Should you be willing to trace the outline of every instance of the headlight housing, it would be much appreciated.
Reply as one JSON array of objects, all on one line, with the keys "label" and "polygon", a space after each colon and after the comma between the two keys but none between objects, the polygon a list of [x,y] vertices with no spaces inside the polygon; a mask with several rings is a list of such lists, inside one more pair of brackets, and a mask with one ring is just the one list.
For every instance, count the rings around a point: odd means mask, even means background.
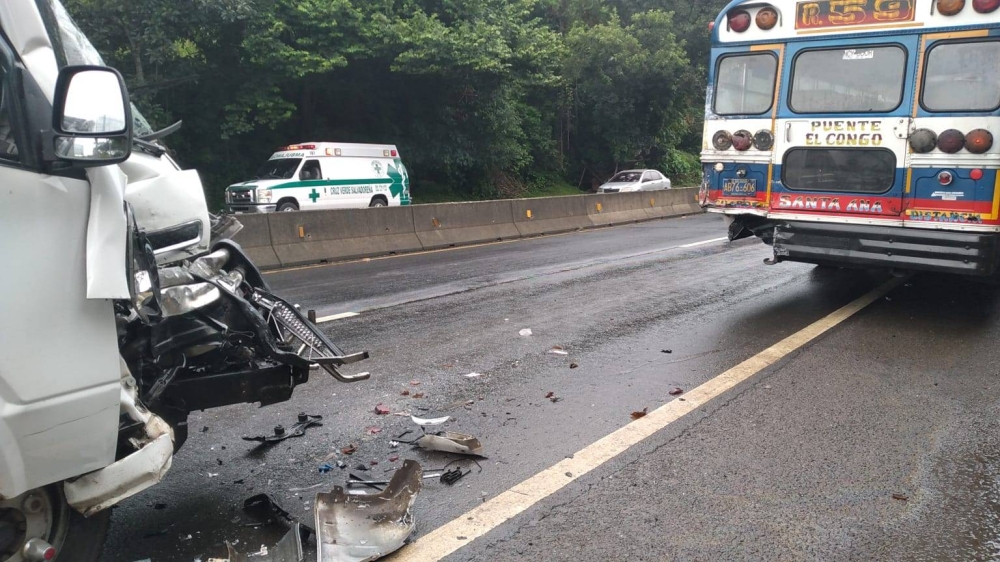
[{"label": "headlight housing", "polygon": [[256,188],[256,198],[257,202],[264,203],[270,203],[272,199],[272,193],[271,189],[263,188]]}]

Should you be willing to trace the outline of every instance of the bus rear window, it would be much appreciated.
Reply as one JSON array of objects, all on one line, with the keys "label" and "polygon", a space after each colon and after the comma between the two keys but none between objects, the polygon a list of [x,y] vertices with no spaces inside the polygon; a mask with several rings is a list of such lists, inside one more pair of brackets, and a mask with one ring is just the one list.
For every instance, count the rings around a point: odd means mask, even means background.
[{"label": "bus rear window", "polygon": [[758,53],[760,54],[728,56],[719,60],[716,80],[714,108],[715,113],[721,115],[758,115],[771,109],[773,101],[777,64],[776,57],[768,53]]},{"label": "bus rear window", "polygon": [[901,104],[906,70],[906,52],[899,46],[880,46],[876,47],[844,48],[804,51],[795,58],[792,79],[791,95],[789,105],[795,113],[881,113],[893,111]]},{"label": "bus rear window", "polygon": [[935,45],[929,52],[927,60],[922,102],[925,109],[932,112],[993,111],[1000,107],[1000,41],[979,41],[977,42],[949,43]]}]

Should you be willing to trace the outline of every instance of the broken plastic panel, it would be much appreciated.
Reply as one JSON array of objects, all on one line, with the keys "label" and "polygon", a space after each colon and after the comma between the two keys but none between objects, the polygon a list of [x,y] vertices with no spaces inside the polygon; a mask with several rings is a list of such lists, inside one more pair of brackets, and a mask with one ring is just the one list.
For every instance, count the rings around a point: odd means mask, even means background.
[{"label": "broken plastic panel", "polygon": [[367,562],[376,560],[401,548],[414,530],[415,524],[411,509],[422,484],[422,469],[416,461],[406,460],[401,468],[396,472],[385,490],[377,494],[365,495],[348,494],[339,485],[329,494],[317,494],[315,505],[315,522],[318,535],[318,562]]},{"label": "broken plastic panel", "polygon": [[451,432],[440,432],[435,434],[427,434],[418,439],[415,444],[423,449],[443,452],[479,456],[483,456],[483,449],[482,445],[478,439],[470,435]]},{"label": "broken plastic panel", "polygon": [[272,548],[268,549],[266,553],[259,553],[248,556],[240,553],[227,540],[226,544],[228,551],[228,562],[303,562],[304,554],[302,543],[300,525],[296,523],[291,530]]},{"label": "broken plastic panel", "polygon": [[437,418],[421,418],[411,415],[411,420],[416,424],[422,427],[434,426],[441,425],[448,422],[451,418],[448,416]]}]

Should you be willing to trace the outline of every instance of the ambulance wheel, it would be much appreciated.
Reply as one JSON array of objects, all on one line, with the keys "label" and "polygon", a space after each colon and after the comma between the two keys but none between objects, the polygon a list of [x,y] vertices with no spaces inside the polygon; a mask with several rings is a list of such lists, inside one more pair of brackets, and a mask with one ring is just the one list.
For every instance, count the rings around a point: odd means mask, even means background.
[{"label": "ambulance wheel", "polygon": [[388,205],[388,204],[385,198],[378,196],[374,197],[370,203],[369,207],[383,207]]},{"label": "ambulance wheel", "polygon": [[31,553],[36,557],[43,552],[37,552],[49,546],[55,551],[57,562],[98,562],[101,558],[106,536],[109,530],[111,514],[109,509],[86,518],[68,505],[58,484],[48,487],[35,489],[15,498],[0,502],[0,562],[25,562],[23,547],[28,540],[34,538],[45,542],[34,546],[36,551]]},{"label": "ambulance wheel", "polygon": [[277,208],[277,212],[290,212],[299,210],[298,204],[294,201],[284,201],[279,204]]}]

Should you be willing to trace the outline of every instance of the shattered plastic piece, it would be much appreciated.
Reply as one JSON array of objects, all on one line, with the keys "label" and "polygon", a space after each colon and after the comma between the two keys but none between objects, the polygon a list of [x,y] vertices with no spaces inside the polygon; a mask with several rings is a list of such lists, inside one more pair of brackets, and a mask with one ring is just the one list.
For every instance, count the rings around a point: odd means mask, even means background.
[{"label": "shattered plastic piece", "polygon": [[279,425],[274,428],[273,435],[268,436],[242,437],[246,441],[256,441],[265,444],[272,444],[293,437],[300,437],[305,435],[305,429],[314,426],[321,426],[322,416],[314,416],[301,413],[298,416],[298,421],[288,430]]},{"label": "shattered plastic piece", "polygon": [[415,416],[411,416],[411,420],[416,424],[422,427],[434,426],[441,425],[448,422],[451,418],[448,416],[438,418],[428,419],[423,418],[419,418]]},{"label": "shattered plastic piece", "polygon": [[276,521],[280,521],[305,533],[305,537],[309,534],[314,534],[314,530],[309,526],[302,524],[287,511],[278,505],[270,495],[266,494],[259,494],[245,499],[243,508],[244,512],[258,521],[263,524],[269,524]]},{"label": "shattered plastic piece", "polygon": [[675,387],[669,391],[669,394],[673,396],[677,396],[684,393],[684,390],[678,387]]},{"label": "shattered plastic piece", "polygon": [[301,562],[305,559],[302,544],[302,524],[296,523],[276,545],[270,549],[263,545],[260,551],[249,556],[237,552],[233,543],[225,542],[228,552],[228,562],[246,562],[251,559],[255,562]]},{"label": "shattered plastic piece", "polygon": [[338,461],[337,463],[337,467],[340,469],[344,469],[348,466],[347,465],[346,463],[342,461]]},{"label": "shattered plastic piece", "polygon": [[389,462],[397,462],[399,459],[399,455],[392,455],[388,458]]},{"label": "shattered plastic piece", "polygon": [[354,469],[360,471],[368,471],[369,469],[366,465],[362,464],[359,463]]},{"label": "shattered plastic piece", "polygon": [[369,435],[376,435],[380,433],[381,433],[382,429],[379,427],[375,426],[371,426],[367,428],[366,429],[366,433]]},{"label": "shattered plastic piece", "polygon": [[666,354],[672,354],[673,351],[670,349],[665,349],[660,351],[663,353]]},{"label": "shattered plastic piece", "polygon": [[471,470],[464,472],[459,468],[454,468],[456,469],[448,470],[441,474],[440,479],[441,482],[447,485],[453,485],[465,476],[472,472]]},{"label": "shattered plastic piece", "polygon": [[420,447],[427,450],[477,456],[483,456],[482,451],[482,445],[479,440],[472,436],[464,434],[451,432],[440,432],[436,434],[426,434],[416,441],[415,444]]},{"label": "shattered plastic piece", "polygon": [[422,383],[418,380],[411,380],[409,384],[412,386],[417,386],[421,384]]},{"label": "shattered plastic piece", "polygon": [[375,408],[375,413],[379,415],[387,415],[391,413],[391,410],[387,407],[380,403]]},{"label": "shattered plastic piece", "polygon": [[401,392],[401,396],[410,396],[410,394],[411,394],[409,390],[404,390]]},{"label": "shattered plastic piece", "polygon": [[420,399],[425,397],[425,393],[423,392],[418,392],[414,394],[413,393],[413,398],[416,399]]},{"label": "shattered plastic piece", "polygon": [[576,369],[580,366],[579,365],[575,363],[571,363],[569,366],[570,369]]},{"label": "shattered plastic piece", "polygon": [[330,472],[333,468],[330,464],[326,463],[324,463],[320,465],[318,469],[320,474],[325,474]]},{"label": "shattered plastic piece", "polygon": [[551,355],[562,356],[567,356],[570,354],[560,348],[556,347],[557,348],[550,349],[547,353]]},{"label": "shattered plastic piece", "polygon": [[550,399],[554,397],[555,395],[555,393],[551,391],[545,395],[545,398]]},{"label": "shattered plastic piece", "polygon": [[464,375],[467,378],[478,378],[484,376],[480,373],[474,372]]},{"label": "shattered plastic piece", "polygon": [[338,486],[329,494],[317,494],[314,511],[316,525],[319,530],[317,545],[319,562],[363,562],[374,561],[401,548],[414,530],[415,524],[411,509],[422,484],[422,470],[419,464],[412,460],[406,460],[401,468],[395,474],[385,490],[377,494],[359,496],[346,494],[344,489]]},{"label": "shattered plastic piece", "polygon": [[649,407],[645,408],[641,411],[636,411],[631,413],[631,417],[633,420],[637,420],[642,418],[646,416],[648,413],[648,408]]},{"label": "shattered plastic piece", "polygon": [[908,501],[909,497],[903,494],[902,494],[897,493],[892,495],[893,500],[904,501]]},{"label": "shattered plastic piece", "polygon": [[524,329],[520,330],[519,335],[526,337],[533,336],[533,331],[529,328]]},{"label": "shattered plastic piece", "polygon": [[357,451],[357,446],[353,443],[341,449],[341,453],[345,454],[346,455],[351,455]]},{"label": "shattered plastic piece", "polygon": [[389,446],[394,449],[399,447],[400,443],[398,441],[394,441],[394,440],[389,442]]}]

